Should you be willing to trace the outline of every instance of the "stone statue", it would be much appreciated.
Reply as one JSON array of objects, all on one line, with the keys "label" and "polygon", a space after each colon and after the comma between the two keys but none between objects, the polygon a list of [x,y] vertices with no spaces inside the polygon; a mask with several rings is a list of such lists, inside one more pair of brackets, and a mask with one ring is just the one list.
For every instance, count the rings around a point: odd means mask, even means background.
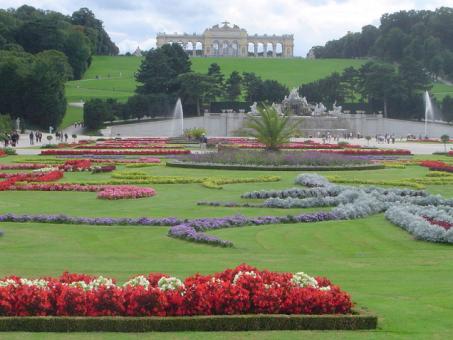
[{"label": "stone statue", "polygon": [[336,100],[333,104],[333,110],[330,112],[329,113],[337,115],[340,114],[342,114],[342,106],[337,106],[336,104]]},{"label": "stone statue", "polygon": [[301,98],[300,96],[297,88],[293,88],[287,97],[286,95],[282,102],[281,106],[284,111],[290,111],[297,115],[308,115],[311,113],[311,109],[305,97]]},{"label": "stone statue", "polygon": [[20,127],[21,119],[18,117],[17,116],[16,123],[16,130],[19,131],[20,131]]},{"label": "stone statue", "polygon": [[250,109],[252,114],[256,114],[258,113],[257,110],[257,102],[254,102],[250,107]]},{"label": "stone statue", "polygon": [[317,116],[324,115],[326,112],[326,108],[323,103],[319,103],[315,105],[314,110],[312,114],[313,116]]}]

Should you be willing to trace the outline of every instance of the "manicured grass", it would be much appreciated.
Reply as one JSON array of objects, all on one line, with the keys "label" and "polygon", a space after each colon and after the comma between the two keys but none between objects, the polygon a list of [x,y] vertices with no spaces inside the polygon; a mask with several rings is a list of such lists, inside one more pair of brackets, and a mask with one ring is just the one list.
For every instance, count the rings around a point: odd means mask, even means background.
[{"label": "manicured grass", "polygon": [[[307,60],[298,58],[290,59],[240,58],[191,58],[192,68],[195,72],[206,73],[211,63],[218,63],[226,77],[233,71],[246,72],[254,72],[265,79],[273,79],[283,83],[290,87],[293,87],[325,77],[335,71],[341,72],[344,68],[351,66],[359,67],[366,61],[362,60],[339,59]],[[66,84],[66,96],[69,102],[84,100],[91,98],[114,98],[124,101],[133,94],[137,84],[134,78],[134,74],[139,68],[142,58],[119,56],[121,57],[94,56],[92,64],[84,76],[83,80],[77,81],[71,81]]]},{"label": "manicured grass", "polygon": [[70,106],[68,105],[66,112],[66,113],[60,126],[60,129],[63,129],[74,124],[75,122],[79,122],[83,121],[83,108]]},{"label": "manicured grass", "polygon": [[439,83],[434,83],[431,92],[436,98],[437,100],[441,101],[444,97],[448,95],[451,97],[453,96],[453,86]]},{"label": "manicured grass", "polygon": [[[6,232],[0,240],[0,276],[15,274],[26,276],[57,275],[65,270],[113,276],[122,281],[135,274],[159,271],[182,277],[198,272],[211,273],[245,262],[259,267],[277,271],[304,271],[313,275],[325,275],[351,293],[358,305],[367,307],[379,316],[379,330],[363,332],[274,332],[157,334],[158,338],[220,338],[231,337],[259,339],[298,338],[309,336],[316,339],[386,338],[452,338],[453,334],[451,325],[453,297],[450,290],[453,285],[453,246],[416,241],[409,234],[390,223],[381,214],[366,219],[302,224],[254,226],[219,230],[211,233],[235,243],[234,248],[220,248],[178,240],[167,237],[167,227],[133,227],[117,226],[109,227],[23,223],[1,223],[0,228]],[[198,184],[176,185],[154,185],[158,195],[151,198],[135,200],[105,201],[96,199],[94,193],[48,192],[0,192],[0,213],[45,214],[64,214],[82,216],[173,216],[190,218],[239,214],[254,215],[297,213],[302,210],[235,208],[195,206],[198,200],[240,200],[239,195],[246,191],[269,188],[292,188],[294,177],[300,172],[279,172],[282,182],[225,185],[223,190],[207,189]],[[425,176],[428,169],[416,166],[410,166],[405,169],[330,172],[327,174],[363,179],[399,179]],[[154,167],[139,169],[157,175],[252,177],[265,174],[258,171],[205,170]],[[0,338],[17,339],[56,339],[58,335],[30,333],[0,333]],[[108,179],[110,174],[66,173],[64,181],[81,182],[85,180]],[[453,185],[428,187],[430,192],[453,198]],[[71,334],[68,338],[117,338],[118,334],[82,334]],[[4,157],[0,162],[9,162],[22,157]],[[135,338],[140,335],[121,334],[121,338]]]}]

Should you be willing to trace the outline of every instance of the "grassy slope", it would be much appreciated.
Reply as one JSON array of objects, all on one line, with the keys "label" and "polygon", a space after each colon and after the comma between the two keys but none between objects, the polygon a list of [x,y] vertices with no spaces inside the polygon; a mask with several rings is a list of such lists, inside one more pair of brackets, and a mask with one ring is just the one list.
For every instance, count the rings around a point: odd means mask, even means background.
[{"label": "grassy slope", "polygon": [[[207,72],[209,65],[214,62],[218,63],[224,73],[228,75],[235,70],[242,72],[254,72],[266,79],[274,79],[292,87],[324,77],[335,71],[340,71],[349,66],[359,67],[364,61],[343,59],[321,60],[285,59],[221,58],[192,58],[193,71],[200,72]],[[96,97],[104,98],[111,97],[121,100],[125,100],[132,95],[137,84],[134,79],[134,75],[140,64],[142,58],[132,57],[117,57],[95,56],[92,64],[82,80],[68,82],[66,86],[66,95],[69,102],[83,100]]]},{"label": "grassy slope", "polygon": [[[5,236],[0,239],[0,276],[13,273],[24,275],[55,275],[64,270],[112,275],[123,281],[132,274],[161,271],[183,277],[196,272],[209,273],[245,262],[264,268],[281,271],[305,271],[312,274],[326,275],[351,293],[358,304],[369,308],[380,316],[380,329],[376,331],[351,333],[347,332],[281,332],[218,334],[203,334],[203,337],[218,338],[228,336],[273,339],[279,337],[300,338],[302,334],[325,339],[333,337],[342,338],[370,337],[386,339],[390,337],[425,338],[453,338],[451,323],[453,297],[450,293],[453,282],[453,250],[451,246],[416,241],[408,234],[386,221],[382,214],[361,220],[292,225],[276,225],[220,230],[212,233],[235,242],[236,248],[225,249],[195,244],[167,238],[167,227],[102,227],[26,224],[1,224],[0,228],[5,230]],[[94,193],[20,192],[0,192],[0,213],[61,213],[86,216],[173,216],[186,217],[223,216],[238,213],[252,215],[293,213],[300,210],[256,209],[233,209],[214,207],[194,207],[197,200],[238,200],[238,196],[245,191],[268,188],[284,188],[291,187],[295,172],[278,173],[284,178],[280,183],[268,183],[228,185],[222,190],[206,189],[199,185],[154,185],[159,195],[148,199],[115,201],[109,202],[95,199]],[[175,175],[247,177],[264,173],[258,172],[236,171],[198,170],[156,167],[146,171],[159,175]],[[427,170],[419,167],[410,167],[404,170],[396,169],[340,173],[345,177],[393,179],[425,175]],[[108,174],[92,175],[84,173],[65,174],[65,180],[78,181],[107,178]],[[453,197],[453,186],[429,187],[430,192],[441,193],[447,197]],[[49,338],[47,334],[3,334],[8,338]],[[114,334],[100,334],[92,335],[74,334],[72,338],[116,338]],[[184,338],[200,338],[198,333],[184,333]],[[174,338],[175,334],[159,334],[159,338]],[[14,160],[10,157],[1,161]]]}]

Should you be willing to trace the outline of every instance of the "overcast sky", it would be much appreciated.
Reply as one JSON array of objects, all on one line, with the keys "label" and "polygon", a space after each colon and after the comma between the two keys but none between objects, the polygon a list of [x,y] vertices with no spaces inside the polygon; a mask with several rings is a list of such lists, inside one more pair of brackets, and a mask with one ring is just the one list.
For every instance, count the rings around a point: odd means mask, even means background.
[{"label": "overcast sky", "polygon": [[174,32],[201,33],[206,28],[226,20],[247,30],[249,34],[274,34],[293,33],[295,38],[295,55],[304,56],[311,47],[342,36],[349,31],[359,31],[362,26],[369,24],[378,25],[380,16],[385,13],[411,9],[433,9],[443,6],[453,7],[453,0],[307,0],[109,0],[30,0],[25,2],[20,0],[0,0],[0,7],[4,9],[27,4],[39,8],[53,10],[68,14],[82,7],[89,7],[104,24],[105,28],[122,53],[135,50],[138,45],[144,50],[155,46],[155,36],[157,32]]}]

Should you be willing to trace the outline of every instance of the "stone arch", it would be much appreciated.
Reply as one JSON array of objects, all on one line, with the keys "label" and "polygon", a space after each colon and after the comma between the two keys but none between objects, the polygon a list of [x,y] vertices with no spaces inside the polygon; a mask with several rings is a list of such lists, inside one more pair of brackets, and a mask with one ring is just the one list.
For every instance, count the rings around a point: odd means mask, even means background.
[{"label": "stone arch", "polygon": [[239,44],[235,39],[231,44],[231,55],[234,56],[238,56],[239,54]]},{"label": "stone arch", "polygon": [[199,56],[203,55],[203,43],[199,41],[198,41],[196,42],[195,42],[194,46],[195,50],[195,54]]},{"label": "stone arch", "polygon": [[255,42],[248,42],[247,47],[247,52],[248,56],[255,56],[256,49],[256,45],[257,46]]},{"label": "stone arch", "polygon": [[277,57],[281,57],[283,54],[283,44],[281,42],[277,42],[275,45],[275,52]]},{"label": "stone arch", "polygon": [[266,42],[268,43],[265,43],[265,49],[266,55],[264,56],[268,57],[272,57],[274,52],[273,53],[274,49],[274,44],[270,42]]},{"label": "stone arch", "polygon": [[221,45],[221,55],[222,55],[226,56],[231,55],[231,45],[229,41],[228,40],[224,40]]},{"label": "stone arch", "polygon": [[262,42],[258,42],[256,45],[257,47],[256,49],[258,57],[259,56],[264,56],[264,44]]},{"label": "stone arch", "polygon": [[212,47],[211,45],[212,50],[212,54],[217,55],[217,56],[220,55],[220,45],[219,41],[216,40],[212,42]]}]

